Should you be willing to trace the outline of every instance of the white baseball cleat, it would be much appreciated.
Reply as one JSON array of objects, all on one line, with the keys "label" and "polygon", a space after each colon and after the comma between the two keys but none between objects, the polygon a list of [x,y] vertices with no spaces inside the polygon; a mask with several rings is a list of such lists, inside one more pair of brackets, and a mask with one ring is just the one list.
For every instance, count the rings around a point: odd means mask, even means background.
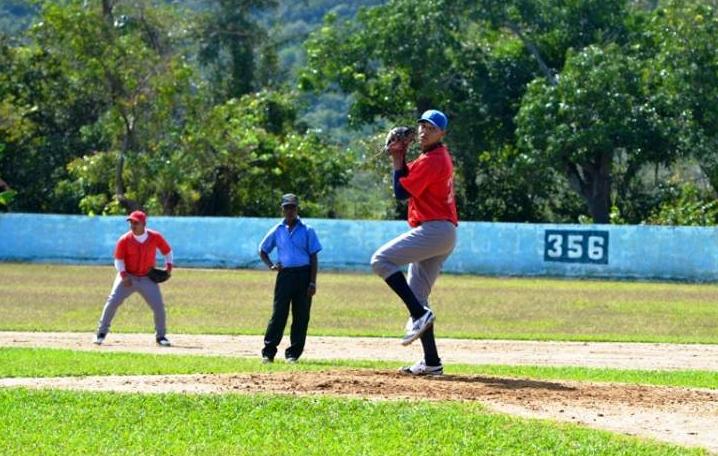
[{"label": "white baseball cleat", "polygon": [[438,366],[427,366],[424,360],[421,360],[413,365],[400,368],[400,372],[404,374],[418,376],[439,376],[443,375],[443,365],[439,364]]},{"label": "white baseball cleat", "polygon": [[165,337],[161,337],[156,339],[157,344],[162,347],[170,347],[171,345],[170,341]]},{"label": "white baseball cleat", "polygon": [[435,319],[433,312],[429,309],[425,307],[426,311],[421,317],[414,321],[410,318],[406,326],[406,331],[405,335],[402,339],[401,344],[405,346],[410,344],[420,337],[425,331],[431,327]]}]

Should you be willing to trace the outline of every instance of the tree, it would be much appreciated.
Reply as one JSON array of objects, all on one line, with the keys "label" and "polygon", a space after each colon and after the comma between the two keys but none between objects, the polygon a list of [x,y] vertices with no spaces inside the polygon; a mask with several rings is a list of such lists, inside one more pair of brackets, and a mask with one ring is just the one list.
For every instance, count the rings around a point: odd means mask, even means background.
[{"label": "tree", "polygon": [[174,51],[172,44],[173,36],[170,32],[174,18],[166,16],[167,12],[153,8],[143,2],[128,2],[104,0],[101,5],[91,6],[79,1],[71,1],[66,4],[44,4],[41,22],[33,28],[32,35],[38,44],[55,58],[68,78],[78,81],[95,95],[103,97],[98,101],[103,110],[94,124],[85,126],[87,131],[93,131],[107,138],[107,149],[95,152],[114,156],[115,164],[113,197],[120,207],[103,211],[133,210],[140,207],[140,202],[128,195],[125,177],[125,164],[143,154],[151,154],[181,124],[186,104],[181,103],[182,97],[190,91],[192,72],[183,58]]},{"label": "tree", "polygon": [[272,216],[277,214],[277,203],[282,193],[293,192],[301,197],[304,214],[308,216],[330,216],[332,210],[331,203],[334,190],[349,181],[354,164],[351,155],[339,151],[325,143],[316,133],[303,131],[295,124],[296,110],[293,97],[286,94],[266,91],[230,100],[208,112],[184,134],[184,148],[189,161],[187,170],[194,169],[194,188],[201,197],[198,203],[197,213],[212,215]]},{"label": "tree", "polygon": [[650,81],[656,97],[671,113],[671,118],[678,125],[676,133],[681,151],[687,156],[695,156],[714,190],[718,191],[718,88],[718,62],[715,51],[718,46],[718,13],[714,4],[700,1],[669,1],[655,11],[645,31],[646,45],[654,54],[651,60],[651,67],[657,69],[650,74]]},{"label": "tree", "polygon": [[0,147],[4,149],[0,157],[0,176],[18,192],[10,207],[12,210],[65,212],[74,211],[54,196],[55,183],[66,176],[64,168],[66,163],[92,146],[94,138],[82,138],[81,128],[88,123],[95,122],[103,105],[98,100],[98,93],[66,73],[61,62],[53,54],[31,42],[26,44],[0,39]]},{"label": "tree", "polygon": [[572,187],[584,200],[595,223],[609,223],[615,160],[621,155],[625,157],[626,165],[624,181],[629,181],[645,163],[670,163],[676,155],[669,129],[664,127],[664,119],[651,103],[640,78],[642,63],[615,44],[604,47],[591,46],[580,52],[571,54],[555,86],[543,79],[534,81],[528,89],[517,117],[519,146],[540,160],[546,160],[553,168],[567,176]]},{"label": "tree", "polygon": [[318,90],[335,85],[354,98],[349,117],[354,125],[371,124],[383,119],[396,123],[413,122],[417,114],[431,106],[444,108],[451,120],[449,142],[457,160],[460,186],[458,192],[461,217],[470,219],[539,220],[543,216],[540,208],[560,184],[550,168],[536,169],[545,161],[527,160],[515,146],[515,118],[528,83],[539,76],[552,83],[563,67],[567,50],[572,47],[580,49],[591,43],[627,39],[623,14],[626,10],[624,0],[578,2],[546,1],[473,2],[432,0],[418,4],[407,0],[392,0],[387,5],[363,10],[354,21],[339,22],[333,15],[307,42],[308,65],[301,79],[304,88]]}]

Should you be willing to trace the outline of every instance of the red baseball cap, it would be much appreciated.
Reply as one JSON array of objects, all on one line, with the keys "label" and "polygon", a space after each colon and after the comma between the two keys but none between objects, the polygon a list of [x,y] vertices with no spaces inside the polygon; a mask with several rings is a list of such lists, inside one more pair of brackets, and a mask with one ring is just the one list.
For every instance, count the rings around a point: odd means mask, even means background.
[{"label": "red baseball cap", "polygon": [[131,221],[139,222],[143,224],[146,224],[146,219],[147,217],[145,213],[141,211],[137,210],[138,211],[133,211],[127,218],[126,220]]}]

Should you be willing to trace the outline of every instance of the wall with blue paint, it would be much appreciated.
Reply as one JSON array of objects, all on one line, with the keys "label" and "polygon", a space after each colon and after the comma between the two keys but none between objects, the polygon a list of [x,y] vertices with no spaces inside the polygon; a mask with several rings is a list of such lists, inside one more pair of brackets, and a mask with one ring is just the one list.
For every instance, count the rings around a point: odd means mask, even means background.
[{"label": "wall with blue paint", "polygon": [[[457,248],[444,265],[447,272],[485,275],[590,277],[718,281],[718,230],[714,228],[682,227],[526,224],[464,222],[459,225]],[[0,260],[15,261],[111,264],[115,241],[128,229],[124,217],[93,217],[31,214],[0,214]],[[267,230],[280,219],[238,218],[150,217],[148,227],[161,231],[172,245],[177,265],[195,267],[260,267],[256,248]],[[371,255],[376,248],[407,229],[406,223],[399,221],[364,221],[308,219],[307,223],[314,227],[324,247],[320,255],[320,267],[342,270],[367,270]]]}]

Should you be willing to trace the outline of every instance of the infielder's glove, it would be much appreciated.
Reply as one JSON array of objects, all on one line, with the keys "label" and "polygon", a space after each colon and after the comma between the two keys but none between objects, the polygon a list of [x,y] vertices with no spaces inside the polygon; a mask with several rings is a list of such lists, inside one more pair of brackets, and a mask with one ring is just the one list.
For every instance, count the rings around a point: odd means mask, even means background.
[{"label": "infielder's glove", "polygon": [[[416,135],[416,129],[411,127],[401,126],[392,129],[387,135],[384,148],[386,152],[390,152],[391,149],[399,146],[394,145],[397,142],[401,144],[401,148],[404,152],[414,140]],[[393,145],[395,146],[393,147],[389,147]]]},{"label": "infielder's glove", "polygon": [[164,269],[153,268],[148,272],[147,277],[155,283],[161,283],[167,281],[170,277],[170,273]]}]

